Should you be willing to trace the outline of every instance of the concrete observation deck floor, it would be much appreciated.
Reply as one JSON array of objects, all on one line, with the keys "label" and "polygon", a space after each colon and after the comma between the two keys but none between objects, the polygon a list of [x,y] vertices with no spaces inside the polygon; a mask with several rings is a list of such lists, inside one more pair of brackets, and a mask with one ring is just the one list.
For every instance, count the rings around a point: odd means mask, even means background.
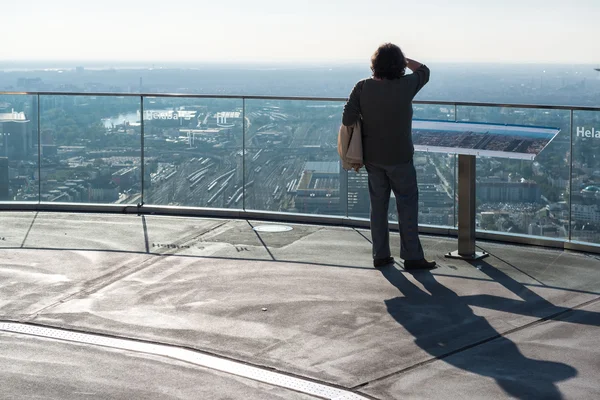
[{"label": "concrete observation deck floor", "polygon": [[[253,226],[274,224],[257,221],[124,215],[2,212],[0,230],[0,398],[91,399],[310,399],[319,398],[434,399],[521,399],[600,398],[600,256],[479,241],[479,245],[492,257],[472,263],[442,258],[457,245],[454,238],[421,236],[426,255],[440,264],[436,270],[407,273],[401,263],[378,270],[372,267],[369,230],[292,224],[292,231],[275,233],[255,232]],[[132,348],[72,339],[73,332],[134,344]],[[183,352],[230,362],[232,370],[192,361]],[[244,372],[247,368],[275,377],[262,380]],[[390,235],[395,257],[399,252],[399,234]],[[172,349],[163,354],[146,349],[157,344]],[[65,338],[50,337],[49,331],[65,332]],[[276,382],[294,380],[297,386]]]}]

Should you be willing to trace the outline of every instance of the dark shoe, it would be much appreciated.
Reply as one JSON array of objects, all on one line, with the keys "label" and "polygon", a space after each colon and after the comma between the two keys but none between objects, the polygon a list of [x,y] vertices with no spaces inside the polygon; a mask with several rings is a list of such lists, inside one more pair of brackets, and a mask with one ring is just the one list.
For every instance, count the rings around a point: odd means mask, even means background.
[{"label": "dark shoe", "polygon": [[394,263],[395,261],[393,257],[386,257],[388,258],[379,259],[375,259],[373,263],[375,268],[378,268],[389,265]]},{"label": "dark shoe", "polygon": [[432,269],[436,267],[436,262],[434,261],[427,261],[426,259],[423,259],[419,260],[405,260],[404,263],[404,269],[407,270],[428,269]]}]

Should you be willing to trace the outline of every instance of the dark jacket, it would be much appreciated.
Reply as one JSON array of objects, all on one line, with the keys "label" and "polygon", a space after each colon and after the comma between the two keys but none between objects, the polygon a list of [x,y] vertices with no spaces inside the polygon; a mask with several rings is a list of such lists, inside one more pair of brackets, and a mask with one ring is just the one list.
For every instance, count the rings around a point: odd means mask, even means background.
[{"label": "dark jacket", "polygon": [[365,163],[371,162],[386,165],[391,165],[405,163],[412,160],[414,149],[412,141],[412,120],[413,114],[412,101],[415,96],[429,80],[430,72],[427,66],[423,65],[411,74],[392,80],[377,80],[369,78],[356,84],[344,109],[342,124],[350,127],[362,117],[363,159]]}]

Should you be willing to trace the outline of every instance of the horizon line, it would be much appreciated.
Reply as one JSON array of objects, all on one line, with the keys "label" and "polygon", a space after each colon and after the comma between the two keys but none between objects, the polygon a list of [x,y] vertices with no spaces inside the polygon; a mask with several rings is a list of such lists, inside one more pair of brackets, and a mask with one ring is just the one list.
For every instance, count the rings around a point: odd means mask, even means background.
[{"label": "horizon line", "polygon": [[[97,59],[82,60],[72,59],[36,59],[6,60],[0,59],[0,64],[9,64],[14,65],[32,63],[38,64],[43,63],[59,64],[68,63],[73,65],[73,68],[87,64],[104,65],[116,64],[121,65],[138,65],[142,66],[151,65],[172,65],[176,64],[197,65],[303,65],[326,64],[333,65],[348,64],[354,64],[369,65],[370,60],[366,59],[310,60],[242,60],[238,61],[226,60],[131,60]],[[600,63],[585,62],[581,63],[571,63],[560,61],[493,61],[473,60],[469,61],[447,60],[420,60],[424,63],[454,64],[459,65],[475,64],[500,65],[555,65],[586,66],[588,65],[599,66]]]}]

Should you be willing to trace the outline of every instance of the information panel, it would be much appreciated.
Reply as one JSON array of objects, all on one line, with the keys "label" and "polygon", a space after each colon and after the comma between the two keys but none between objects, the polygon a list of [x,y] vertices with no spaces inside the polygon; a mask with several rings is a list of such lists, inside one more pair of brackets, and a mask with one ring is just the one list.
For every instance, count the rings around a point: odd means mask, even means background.
[{"label": "information panel", "polygon": [[413,120],[412,128],[413,142],[416,151],[438,152],[460,154],[533,160],[559,133],[561,129],[553,128],[461,122],[456,122],[421,120]]}]

